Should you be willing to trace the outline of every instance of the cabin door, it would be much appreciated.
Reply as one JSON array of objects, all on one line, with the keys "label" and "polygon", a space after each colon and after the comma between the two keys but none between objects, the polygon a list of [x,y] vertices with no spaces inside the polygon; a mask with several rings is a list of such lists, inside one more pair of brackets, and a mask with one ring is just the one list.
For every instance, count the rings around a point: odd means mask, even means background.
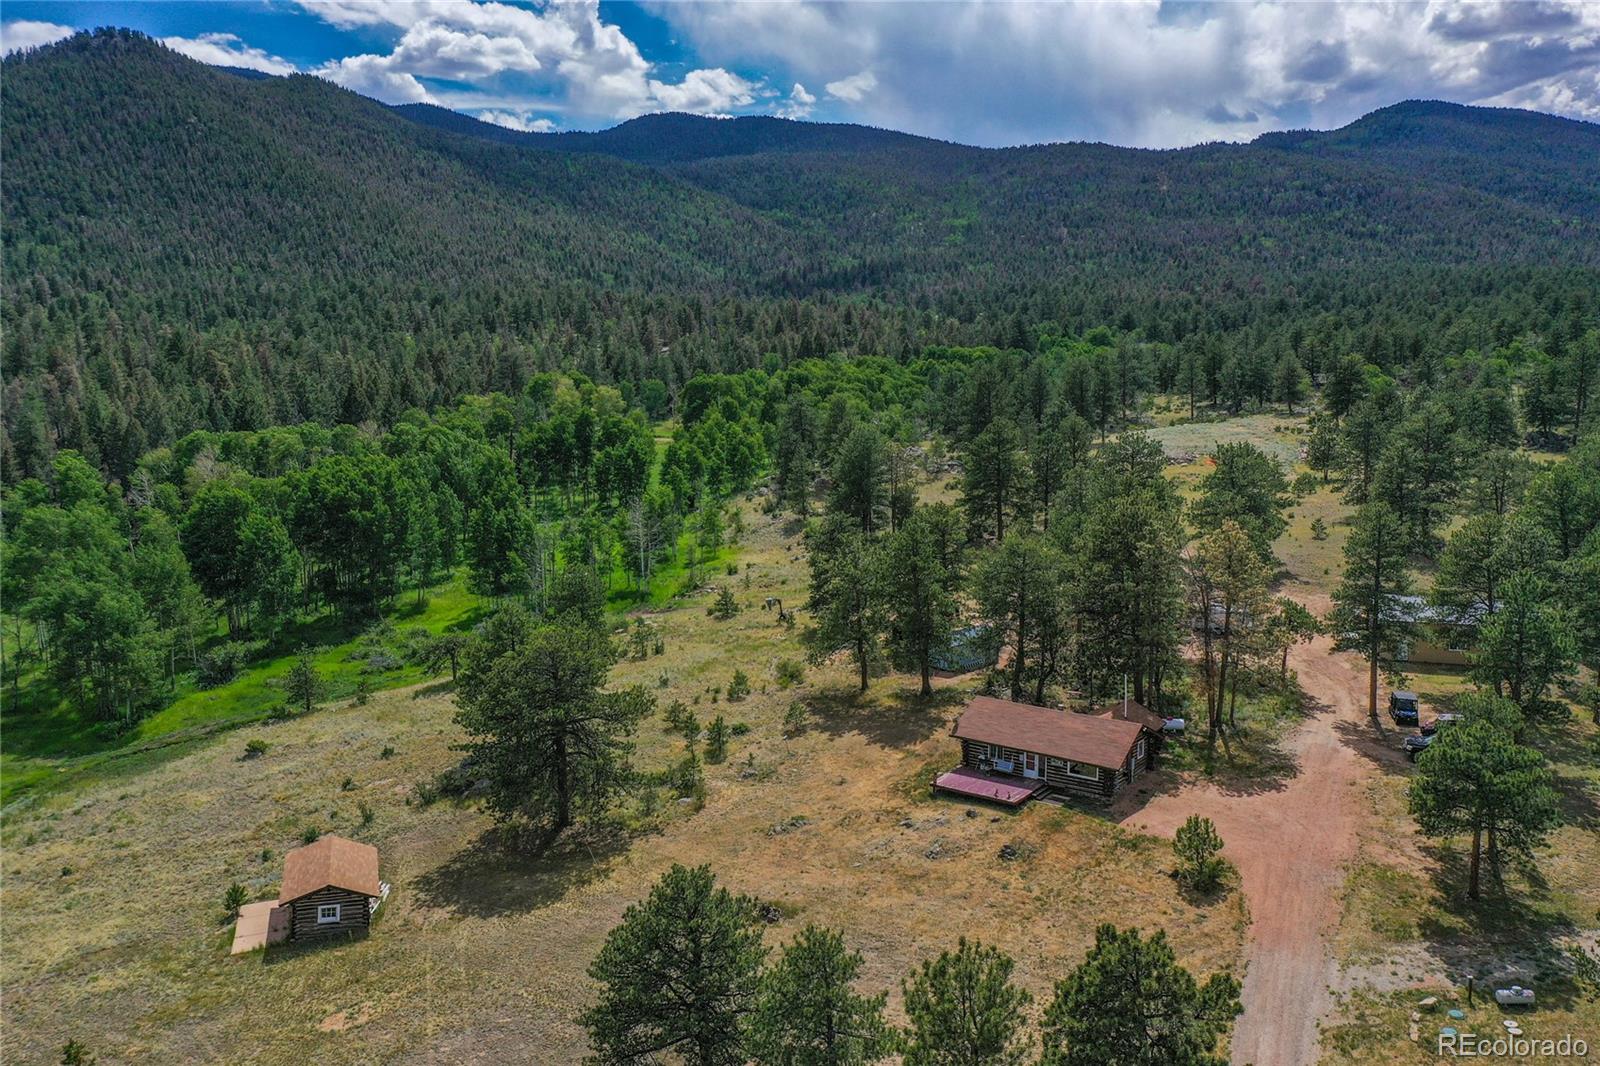
[{"label": "cabin door", "polygon": [[1039,778],[1041,774],[1041,763],[1040,756],[1036,753],[1025,752],[1022,756],[1022,768],[1023,776],[1027,778]]}]

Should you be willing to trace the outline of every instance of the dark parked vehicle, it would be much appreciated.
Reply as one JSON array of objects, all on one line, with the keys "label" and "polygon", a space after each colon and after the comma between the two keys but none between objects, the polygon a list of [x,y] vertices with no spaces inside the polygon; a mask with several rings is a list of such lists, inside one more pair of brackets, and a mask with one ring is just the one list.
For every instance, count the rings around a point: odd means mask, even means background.
[{"label": "dark parked vehicle", "polygon": [[1401,749],[1411,761],[1415,762],[1419,754],[1432,744],[1437,734],[1432,732],[1424,734],[1416,734],[1405,737],[1402,742]]},{"label": "dark parked vehicle", "polygon": [[1401,725],[1417,725],[1419,720],[1419,711],[1420,703],[1418,695],[1414,692],[1406,691],[1396,691],[1391,693],[1389,701],[1389,713],[1395,723]]},{"label": "dark parked vehicle", "polygon": [[1460,721],[1463,717],[1459,714],[1446,713],[1437,715],[1432,721],[1421,726],[1418,734],[1403,738],[1401,750],[1414,762],[1419,754],[1428,747],[1438,736],[1439,730]]}]

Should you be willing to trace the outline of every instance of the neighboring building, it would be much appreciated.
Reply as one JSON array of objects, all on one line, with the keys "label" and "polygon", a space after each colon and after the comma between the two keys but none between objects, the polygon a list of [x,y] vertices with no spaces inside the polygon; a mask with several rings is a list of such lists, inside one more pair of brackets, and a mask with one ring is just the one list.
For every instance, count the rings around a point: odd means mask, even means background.
[{"label": "neighboring building", "polygon": [[377,848],[330,834],[286,854],[283,879],[277,905],[290,911],[289,938],[296,939],[339,933],[366,932],[373,912],[387,889],[379,880],[379,858]]},{"label": "neighboring building", "polygon": [[995,642],[990,628],[982,626],[970,626],[957,630],[951,634],[948,648],[935,653],[931,658],[931,664],[934,669],[946,673],[961,674],[994,665],[996,658]]},{"label": "neighboring building", "polygon": [[1483,619],[1483,611],[1458,612],[1430,604],[1422,596],[1404,596],[1397,599],[1400,608],[1417,627],[1417,639],[1399,645],[1394,652],[1397,663],[1458,666],[1470,665],[1470,650]]},{"label": "neighboring building", "polygon": [[1015,806],[1035,796],[1054,792],[1108,799],[1148,768],[1161,736],[1162,719],[1130,700],[1102,714],[1075,713],[981,696],[969,701],[951,733],[962,742],[962,766],[939,776],[934,785],[938,790]]}]

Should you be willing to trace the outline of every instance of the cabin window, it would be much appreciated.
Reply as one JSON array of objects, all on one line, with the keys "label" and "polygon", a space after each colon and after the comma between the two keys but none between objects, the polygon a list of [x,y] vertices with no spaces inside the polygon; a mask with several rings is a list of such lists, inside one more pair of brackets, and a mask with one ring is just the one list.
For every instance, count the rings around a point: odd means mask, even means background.
[{"label": "cabin window", "polygon": [[1066,772],[1070,776],[1097,781],[1101,778],[1099,768],[1076,762],[1066,761]]},{"label": "cabin window", "polygon": [[331,924],[340,922],[340,904],[323,904],[318,906],[317,915],[317,924]]},{"label": "cabin window", "polygon": [[1136,746],[1135,755],[1136,761],[1141,762],[1145,759],[1146,753],[1146,741],[1142,736],[1138,741]]}]

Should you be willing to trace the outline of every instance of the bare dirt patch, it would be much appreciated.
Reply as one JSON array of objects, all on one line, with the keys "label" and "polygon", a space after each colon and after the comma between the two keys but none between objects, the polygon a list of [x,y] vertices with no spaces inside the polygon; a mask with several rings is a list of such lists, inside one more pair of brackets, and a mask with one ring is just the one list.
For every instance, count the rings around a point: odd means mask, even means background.
[{"label": "bare dirt patch", "polygon": [[1326,637],[1295,650],[1291,660],[1303,687],[1316,701],[1312,714],[1285,742],[1296,771],[1277,788],[1244,794],[1202,781],[1153,797],[1141,807],[1123,812],[1122,825],[1168,837],[1193,813],[1212,819],[1225,843],[1224,855],[1236,866],[1251,915],[1242,998],[1245,1009],[1232,1038],[1232,1062],[1260,1066],[1297,1066],[1317,1060],[1318,1022],[1333,1008],[1329,987],[1335,970],[1329,938],[1338,917],[1338,896],[1346,865],[1356,852],[1360,785],[1370,766],[1349,745],[1338,727],[1365,723],[1365,672],[1350,657],[1334,654]]}]

